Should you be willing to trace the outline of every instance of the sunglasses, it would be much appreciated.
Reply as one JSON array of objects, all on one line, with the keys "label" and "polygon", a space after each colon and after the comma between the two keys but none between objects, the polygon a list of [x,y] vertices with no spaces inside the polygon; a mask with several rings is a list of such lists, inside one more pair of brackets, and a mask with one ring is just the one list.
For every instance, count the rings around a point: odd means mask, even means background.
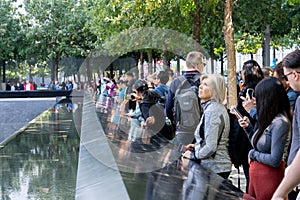
[{"label": "sunglasses", "polygon": [[300,73],[299,71],[293,71],[291,72],[290,72],[282,76],[282,79],[283,77],[285,81],[288,81],[288,76],[292,74],[294,72],[298,73],[299,75]]}]

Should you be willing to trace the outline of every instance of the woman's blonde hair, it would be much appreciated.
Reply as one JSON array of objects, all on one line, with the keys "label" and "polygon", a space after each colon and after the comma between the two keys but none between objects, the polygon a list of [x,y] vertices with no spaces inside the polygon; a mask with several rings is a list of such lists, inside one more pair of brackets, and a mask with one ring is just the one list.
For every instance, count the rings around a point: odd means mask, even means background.
[{"label": "woman's blonde hair", "polygon": [[205,75],[201,77],[201,81],[206,80],[204,79],[208,80],[208,84],[207,85],[209,88],[211,93],[212,99],[213,99],[219,103],[223,104],[225,100],[226,94],[226,87],[224,77],[220,76],[222,75],[212,74],[208,74],[210,75]]},{"label": "woman's blonde hair", "polygon": [[197,51],[191,51],[193,52],[189,52],[186,59],[186,64],[187,68],[191,69],[192,68],[197,68],[198,65],[202,63],[203,63],[203,54]]}]

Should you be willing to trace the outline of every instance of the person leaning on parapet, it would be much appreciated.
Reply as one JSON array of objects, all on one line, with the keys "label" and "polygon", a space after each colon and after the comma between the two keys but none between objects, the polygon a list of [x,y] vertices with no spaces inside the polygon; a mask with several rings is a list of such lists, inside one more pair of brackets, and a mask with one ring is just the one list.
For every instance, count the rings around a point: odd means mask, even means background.
[{"label": "person leaning on parapet", "polygon": [[27,79],[26,84],[24,87],[24,90],[29,91],[35,90],[34,89],[34,85],[33,87],[32,81],[28,81]]},{"label": "person leaning on parapet", "polygon": [[68,80],[66,85],[66,89],[69,90],[73,90],[73,86],[71,81]]},{"label": "person leaning on parapet", "polygon": [[49,90],[55,90],[55,82],[56,81],[52,80],[49,85],[48,91]]},{"label": "person leaning on parapet", "polygon": [[[202,53],[195,51],[188,53],[186,60],[186,65],[187,69],[183,73],[183,75],[176,78],[171,82],[166,103],[165,112],[167,117],[177,125],[176,135],[175,140],[175,144],[179,145],[184,143],[185,145],[189,144],[193,141],[194,137],[194,132],[200,120],[200,116],[195,122],[192,118],[185,119],[190,121],[194,123],[193,127],[188,130],[183,130],[179,125],[179,121],[175,115],[175,113],[179,111],[175,111],[174,103],[174,99],[176,91],[181,87],[183,82],[188,82],[186,88],[191,88],[193,85],[196,88],[198,88],[200,84],[200,80],[199,79],[204,68],[203,57]],[[200,107],[198,103],[198,110],[194,110],[195,116],[200,113]],[[183,121],[186,117],[182,116]],[[196,90],[195,92],[196,96],[198,95]],[[198,100],[200,104],[200,100],[198,99]]]},{"label": "person leaning on parapet", "polygon": [[287,93],[288,98],[290,102],[290,105],[293,111],[294,111],[295,107],[295,105],[298,95],[290,86],[289,82],[285,78],[283,69],[282,62],[280,62],[275,66],[274,70],[273,77],[275,77],[279,79],[282,83]]},{"label": "person leaning on parapet", "polygon": [[11,85],[10,81],[7,81],[6,86],[6,91],[11,91]]},{"label": "person leaning on parapet", "polygon": [[126,109],[127,111],[131,110],[135,110],[136,106],[136,101],[133,101],[131,98],[131,94],[133,91],[132,87],[136,80],[134,77],[133,73],[129,72],[127,72],[125,76],[125,80],[127,83],[126,97],[125,98],[128,102],[127,107],[126,105]]},{"label": "person leaning on parapet", "polygon": [[25,82],[26,81],[22,80],[20,85],[20,89],[18,90],[24,90],[25,88]]},{"label": "person leaning on parapet", "polygon": [[166,82],[167,83],[169,79],[169,75],[168,72],[164,71],[159,71],[156,76],[154,82],[156,83],[154,83],[156,87],[153,90],[159,93],[160,97],[165,101],[166,101],[169,88],[169,87],[166,86]]},{"label": "person leaning on parapet", "polygon": [[156,86],[155,81],[156,83],[156,79],[158,72],[157,70],[156,72],[155,72],[151,74],[146,77],[146,81],[148,82],[149,89],[155,89]]},{"label": "person leaning on parapet", "polygon": [[[288,160],[288,167],[286,175],[277,189],[273,196],[273,199],[284,199],[290,191],[300,183],[300,176],[299,172],[300,164],[300,130],[299,126],[300,120],[300,99],[298,96],[296,102],[293,119],[292,128],[292,140]],[[282,63],[284,71],[284,78],[287,79],[292,89],[296,92],[300,92],[300,50],[295,50],[287,55],[283,60]],[[299,200],[299,194],[297,198]]]},{"label": "person leaning on parapet", "polygon": [[171,84],[171,83],[174,79],[174,73],[172,69],[167,69],[166,72],[168,72],[169,76],[168,83],[167,81],[166,86],[168,86],[168,88]]},{"label": "person leaning on parapet", "polygon": [[183,155],[183,159],[187,158],[193,160],[200,161],[203,166],[210,169],[225,179],[227,179],[230,174],[232,165],[227,148],[229,139],[230,122],[228,112],[224,104],[226,90],[225,81],[222,76],[212,74],[210,75],[205,75],[201,77],[201,83],[199,87],[199,96],[201,99],[201,105],[204,111],[201,120],[194,133],[196,141],[196,143],[183,146],[183,151],[186,149]]}]

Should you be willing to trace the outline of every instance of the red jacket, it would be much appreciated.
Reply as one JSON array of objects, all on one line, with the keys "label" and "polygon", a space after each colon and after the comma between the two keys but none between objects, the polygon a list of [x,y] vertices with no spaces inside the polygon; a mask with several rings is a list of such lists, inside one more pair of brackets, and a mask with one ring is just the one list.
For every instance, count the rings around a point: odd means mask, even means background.
[{"label": "red jacket", "polygon": [[[29,90],[34,90],[34,87],[32,83],[29,83],[24,86],[24,89],[25,91],[28,90],[28,87],[29,87]],[[29,86],[28,86],[29,85]]]}]

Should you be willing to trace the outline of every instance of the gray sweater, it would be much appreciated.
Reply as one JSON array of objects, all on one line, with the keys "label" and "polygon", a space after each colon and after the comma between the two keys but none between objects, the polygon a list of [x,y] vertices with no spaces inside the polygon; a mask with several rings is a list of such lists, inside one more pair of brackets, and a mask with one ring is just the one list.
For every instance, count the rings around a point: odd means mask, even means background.
[{"label": "gray sweater", "polygon": [[[191,158],[195,157],[196,159],[201,160],[201,164],[205,167],[209,168],[216,173],[227,172],[231,171],[232,164],[229,155],[227,146],[228,146],[229,137],[230,123],[228,114],[227,110],[224,105],[220,104],[213,100],[212,100],[202,104],[204,114],[195,132],[195,138],[196,140],[194,153]],[[202,123],[204,123],[204,141],[200,136],[199,131]],[[221,136],[220,140],[218,144],[220,134]]]},{"label": "gray sweater", "polygon": [[293,127],[292,141],[291,144],[290,153],[288,159],[288,165],[290,165],[295,157],[297,153],[300,148],[300,121],[299,123],[300,117],[300,97],[298,97],[296,101],[295,109],[294,111],[293,124],[292,128]]},{"label": "gray sweater", "polygon": [[[290,143],[291,133],[291,124],[288,118],[284,114],[280,114],[275,117],[270,125],[266,129],[263,134],[258,141],[255,149],[250,150],[249,154],[249,158],[254,161],[256,161],[268,165],[272,167],[279,167],[281,162],[282,161],[286,161],[288,153],[288,147]],[[258,131],[254,131],[250,124],[246,129],[244,129],[248,136],[251,142],[253,147],[253,140]]]}]

